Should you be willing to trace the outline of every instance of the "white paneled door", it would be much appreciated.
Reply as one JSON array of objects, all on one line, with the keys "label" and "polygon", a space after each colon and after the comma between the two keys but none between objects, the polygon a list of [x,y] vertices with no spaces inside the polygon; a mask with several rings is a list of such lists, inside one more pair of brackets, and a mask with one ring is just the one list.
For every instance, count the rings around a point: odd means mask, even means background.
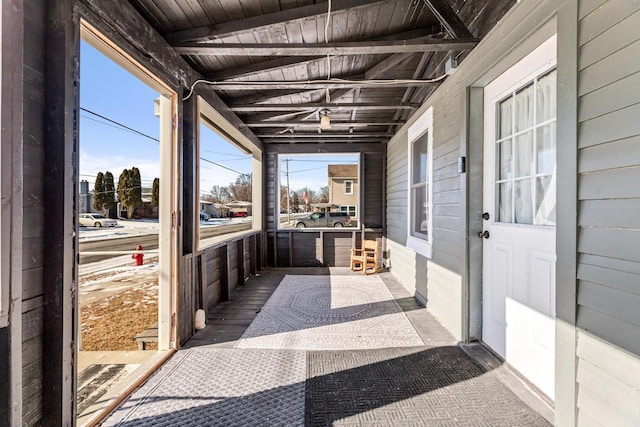
[{"label": "white paneled door", "polygon": [[478,237],[483,239],[483,340],[510,364],[550,397],[554,396],[555,284],[556,131],[556,37],[554,36],[487,86],[484,92],[485,129],[484,170],[484,234]]}]

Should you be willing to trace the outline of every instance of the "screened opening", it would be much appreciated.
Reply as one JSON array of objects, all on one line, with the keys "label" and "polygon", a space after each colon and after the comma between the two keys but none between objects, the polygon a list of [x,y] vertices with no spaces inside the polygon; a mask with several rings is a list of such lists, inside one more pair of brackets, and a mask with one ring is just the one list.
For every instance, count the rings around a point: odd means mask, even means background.
[{"label": "screened opening", "polygon": [[351,228],[359,226],[359,175],[360,167],[358,154],[323,154],[321,155],[279,155],[279,183],[280,193],[278,210],[279,228],[294,228],[298,229],[315,228]]},{"label": "screened opening", "polygon": [[254,205],[255,189],[254,176],[260,176],[253,171],[257,164],[251,149],[243,145],[225,129],[225,125],[210,106],[200,99],[199,103],[198,154],[197,162],[198,192],[199,196],[197,210],[199,245],[203,247],[218,242],[223,235],[250,230],[254,227]]},{"label": "screened opening", "polygon": [[172,350],[171,295],[175,249],[171,237],[171,212],[177,208],[171,191],[175,181],[175,136],[172,127],[174,93],[152,74],[129,58],[125,58],[117,47],[83,21],[81,29],[80,62],[79,177],[77,200],[78,277],[77,320],[77,424],[87,424],[99,417],[107,407],[137,381],[147,375],[154,364]]}]

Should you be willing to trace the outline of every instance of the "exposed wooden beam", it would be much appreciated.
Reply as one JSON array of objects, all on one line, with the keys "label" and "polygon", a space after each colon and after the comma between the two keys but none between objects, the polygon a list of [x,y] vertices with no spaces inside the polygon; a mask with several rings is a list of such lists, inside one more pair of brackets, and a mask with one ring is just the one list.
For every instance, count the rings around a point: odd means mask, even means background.
[{"label": "exposed wooden beam", "polygon": [[[387,57],[365,72],[365,79],[375,79],[384,72],[398,65],[398,64],[414,55],[413,53],[403,53],[401,54],[393,54]],[[329,98],[334,101],[345,96],[354,90],[354,88],[348,88],[344,89],[341,89],[330,92]]]},{"label": "exposed wooden beam", "polygon": [[206,73],[203,73],[203,77],[208,80],[217,81],[235,78],[240,78],[259,73],[264,73],[274,71],[281,69],[300,65],[318,60],[326,60],[326,56],[315,56],[313,57],[287,57],[277,58],[272,60],[249,64],[229,69]]},{"label": "exposed wooden beam", "polygon": [[409,53],[405,53],[393,54],[378,63],[365,72],[365,79],[370,79],[377,78],[385,72],[395,67],[399,64],[411,57],[416,53],[411,52]]},{"label": "exposed wooden beam", "polygon": [[[228,102],[229,106],[262,102],[283,96],[311,93],[320,90],[325,90],[325,88],[310,90],[284,90],[265,92],[234,99]],[[396,66],[414,55],[410,53],[390,55],[365,72],[364,77],[367,79],[374,79],[384,72]],[[355,90],[354,88],[348,88],[344,89],[338,89],[330,92],[330,99],[333,101],[340,99]],[[324,59],[325,57],[320,57]]]},{"label": "exposed wooden beam", "polygon": [[432,51],[455,51],[473,49],[479,40],[474,38],[456,39],[443,39],[422,38],[410,40],[375,41],[336,42],[332,43],[235,43],[222,44],[216,43],[186,43],[175,47],[176,51],[183,55],[224,56],[307,56],[330,55],[367,55],[401,53],[410,53]]},{"label": "exposed wooden beam", "polygon": [[[296,128],[318,128],[320,124],[316,121],[287,121],[275,122],[253,121],[254,120],[245,122],[245,125],[252,128],[285,128],[289,127]],[[331,124],[332,128],[351,128],[375,126],[391,126],[403,124],[403,122],[397,121],[337,121],[331,120]]]},{"label": "exposed wooden beam", "polygon": [[326,90],[323,88],[317,88],[315,89],[302,91],[297,89],[287,90],[280,90],[257,92],[257,93],[240,97],[231,99],[226,102],[228,106],[238,105],[255,104],[287,96],[302,95],[309,95]]},{"label": "exposed wooden beam", "polygon": [[304,138],[311,139],[334,138],[385,138],[394,136],[394,133],[382,132],[358,133],[346,133],[328,132],[324,131],[321,133],[308,133],[310,132],[302,133],[277,133],[257,134],[256,136],[260,138],[273,138],[277,139],[282,138]]},{"label": "exposed wooden beam", "polygon": [[355,109],[371,111],[380,110],[416,109],[421,105],[417,104],[407,104],[403,105],[397,104],[365,103],[343,103],[339,104],[333,103],[307,103],[303,104],[261,104],[237,105],[230,108],[236,112],[253,112],[276,111],[290,111],[299,110],[322,109],[328,109],[332,111],[351,110]]},{"label": "exposed wooden beam", "polygon": [[[316,56],[312,57],[285,57],[246,65],[226,70],[215,71],[208,73],[203,71],[203,76],[208,80],[216,81],[221,80],[240,78],[259,73],[264,73],[290,67],[309,63],[315,61],[322,60],[326,60],[326,56]],[[371,40],[381,41],[390,40],[406,40],[435,35],[441,28],[436,25],[431,25],[397,33],[390,34],[380,37],[371,38]]]},{"label": "exposed wooden beam", "polygon": [[443,0],[422,0],[437,18],[451,36],[455,38],[473,38],[472,34],[447,1]]},{"label": "exposed wooden beam", "polygon": [[[264,15],[259,15],[234,21],[226,22],[215,25],[204,26],[186,30],[172,32],[164,34],[164,37],[169,43],[174,45],[186,42],[197,41],[205,41],[238,35],[243,33],[259,31],[273,25],[287,23],[293,21],[306,19],[322,15],[327,13],[328,6],[326,2],[325,2],[289,9]],[[331,8],[332,13],[353,8],[372,5],[384,1],[360,0],[333,0]]]},{"label": "exposed wooden beam", "polygon": [[331,143],[385,143],[390,139],[386,137],[364,138],[329,137],[322,139],[296,138],[295,137],[288,139],[271,138],[262,140],[264,144],[299,144],[310,143],[314,144]]},{"label": "exposed wooden beam", "polygon": [[[428,65],[430,61],[434,54],[433,52],[425,52],[422,56],[414,72],[413,77],[416,78],[423,76]],[[410,87],[406,89],[403,95],[402,102],[406,102],[409,100],[415,89]],[[396,111],[394,115],[393,120],[398,120],[402,118],[405,112],[400,111]],[[388,131],[392,131],[395,127],[391,126]]]},{"label": "exposed wooden beam", "polygon": [[362,88],[393,88],[416,87],[429,86],[435,83],[431,80],[379,80],[374,82],[366,80],[352,80],[333,79],[329,80],[295,81],[275,81],[253,82],[211,82],[206,85],[216,90],[234,90],[239,91],[262,90],[291,89],[309,90],[323,88],[321,89]]},{"label": "exposed wooden beam", "polygon": [[[296,117],[296,116],[300,116],[313,113],[317,111],[317,109],[307,109],[309,110],[293,111],[291,112],[274,114],[270,113],[261,113],[251,116],[251,120],[257,122],[261,121],[277,123],[281,120],[290,120]],[[243,124],[244,127],[248,127]]]}]

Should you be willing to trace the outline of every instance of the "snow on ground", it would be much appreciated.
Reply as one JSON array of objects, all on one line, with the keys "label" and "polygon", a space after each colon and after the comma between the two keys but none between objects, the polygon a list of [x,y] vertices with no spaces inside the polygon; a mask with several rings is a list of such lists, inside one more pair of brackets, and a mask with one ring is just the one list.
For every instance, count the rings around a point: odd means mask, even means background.
[{"label": "snow on ground", "polygon": [[79,285],[80,305],[83,306],[90,303],[124,291],[128,289],[145,283],[151,281],[157,281],[158,268],[157,257],[150,257],[144,265],[140,266],[135,266],[129,255],[79,266]]},{"label": "snow on ground", "polygon": [[[159,224],[157,219],[118,219],[118,224],[114,227],[89,227],[79,226],[79,240],[80,242],[142,235],[158,234]],[[240,223],[250,221],[251,217],[246,218],[213,218],[207,221],[200,221],[200,226],[205,228],[228,224]]]},{"label": "snow on ground", "polygon": [[148,219],[128,220],[118,219],[118,224],[114,227],[89,227],[79,226],[79,241],[85,241],[132,236],[140,235],[158,234],[158,219]]},{"label": "snow on ground", "polygon": [[[100,261],[79,265],[79,286],[81,306],[123,291],[141,283],[158,274],[157,255],[146,255],[144,266],[136,266],[130,255],[123,255]],[[79,238],[80,242],[123,237],[157,234],[159,226],[157,219],[142,219],[134,220],[118,219],[118,225],[114,227],[79,227],[80,233]],[[220,218],[207,221],[200,221],[200,227],[213,227],[221,225],[246,222],[252,219],[248,218]]]}]

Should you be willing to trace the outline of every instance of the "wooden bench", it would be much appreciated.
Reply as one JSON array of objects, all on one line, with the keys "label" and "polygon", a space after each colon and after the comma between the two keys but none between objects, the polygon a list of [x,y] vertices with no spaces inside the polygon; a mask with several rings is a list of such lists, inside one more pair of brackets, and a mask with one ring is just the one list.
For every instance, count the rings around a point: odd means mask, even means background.
[{"label": "wooden bench", "polygon": [[151,326],[133,338],[138,344],[140,350],[146,350],[147,343],[154,342],[158,343],[158,324],[156,323]]}]

